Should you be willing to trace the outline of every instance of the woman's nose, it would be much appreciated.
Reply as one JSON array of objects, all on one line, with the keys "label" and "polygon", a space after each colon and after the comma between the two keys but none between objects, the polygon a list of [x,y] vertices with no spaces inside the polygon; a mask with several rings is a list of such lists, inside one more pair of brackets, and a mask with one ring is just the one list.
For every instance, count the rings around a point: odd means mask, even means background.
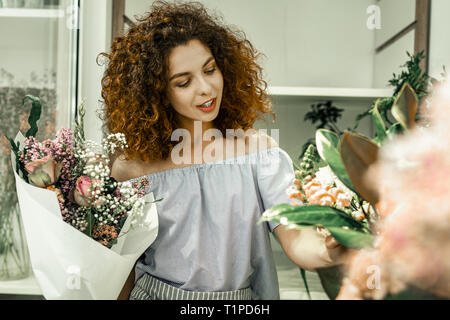
[{"label": "woman's nose", "polygon": [[200,77],[199,80],[198,91],[199,89],[199,94],[203,96],[209,96],[211,93],[212,87],[208,80],[204,77]]}]

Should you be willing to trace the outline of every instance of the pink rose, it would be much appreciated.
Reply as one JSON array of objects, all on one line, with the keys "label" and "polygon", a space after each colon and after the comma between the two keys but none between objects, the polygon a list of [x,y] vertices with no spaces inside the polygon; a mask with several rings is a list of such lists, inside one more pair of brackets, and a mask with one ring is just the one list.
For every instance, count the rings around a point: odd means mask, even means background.
[{"label": "pink rose", "polygon": [[87,207],[91,205],[99,206],[102,205],[101,201],[95,201],[95,195],[92,190],[94,183],[99,187],[100,181],[98,180],[94,180],[86,176],[82,176],[77,179],[76,183],[76,187],[74,193],[74,199],[77,204],[84,207]]},{"label": "pink rose", "polygon": [[25,168],[28,173],[28,178],[30,182],[34,185],[38,187],[45,188],[56,183],[59,178],[61,172],[62,164],[58,163],[50,156],[45,157],[31,162],[26,165]]}]

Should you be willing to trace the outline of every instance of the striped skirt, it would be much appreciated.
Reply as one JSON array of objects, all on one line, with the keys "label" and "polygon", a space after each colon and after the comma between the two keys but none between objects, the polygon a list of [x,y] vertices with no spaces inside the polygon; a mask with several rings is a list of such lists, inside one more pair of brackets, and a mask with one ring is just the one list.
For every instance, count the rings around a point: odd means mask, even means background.
[{"label": "striped skirt", "polygon": [[130,294],[129,300],[252,300],[251,288],[247,288],[233,291],[209,292],[202,292],[183,290],[159,280],[146,273],[136,282],[136,283]]}]

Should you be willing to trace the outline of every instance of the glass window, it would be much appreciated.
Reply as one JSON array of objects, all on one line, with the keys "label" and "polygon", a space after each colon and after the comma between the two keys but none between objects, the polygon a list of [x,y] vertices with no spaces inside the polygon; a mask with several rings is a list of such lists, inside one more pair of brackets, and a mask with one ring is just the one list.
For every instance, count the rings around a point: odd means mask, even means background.
[{"label": "glass window", "polygon": [[[41,140],[53,137],[59,128],[70,126],[76,105],[76,80],[78,25],[78,0],[0,0],[0,137],[0,264],[0,280],[9,272],[14,278],[13,261],[22,258],[21,254],[14,256],[12,251],[8,254],[8,250],[19,250],[22,244],[16,243],[20,237],[20,224],[12,221],[20,221],[14,216],[17,212],[17,200],[13,173],[10,161],[10,145],[4,135],[14,139],[20,129],[24,134],[28,128],[27,121],[31,106],[29,101],[22,106],[22,100],[26,94],[40,97],[43,106],[37,138]],[[12,243],[8,248],[1,244]]]}]

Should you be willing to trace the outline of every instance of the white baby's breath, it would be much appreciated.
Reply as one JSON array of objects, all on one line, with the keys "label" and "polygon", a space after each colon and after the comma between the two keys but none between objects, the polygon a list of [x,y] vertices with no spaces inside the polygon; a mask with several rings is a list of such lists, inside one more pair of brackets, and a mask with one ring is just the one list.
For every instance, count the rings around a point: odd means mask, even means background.
[{"label": "white baby's breath", "polygon": [[326,166],[321,168],[316,172],[315,177],[315,179],[320,182],[322,186],[333,186],[335,182],[336,178],[329,166]]}]

